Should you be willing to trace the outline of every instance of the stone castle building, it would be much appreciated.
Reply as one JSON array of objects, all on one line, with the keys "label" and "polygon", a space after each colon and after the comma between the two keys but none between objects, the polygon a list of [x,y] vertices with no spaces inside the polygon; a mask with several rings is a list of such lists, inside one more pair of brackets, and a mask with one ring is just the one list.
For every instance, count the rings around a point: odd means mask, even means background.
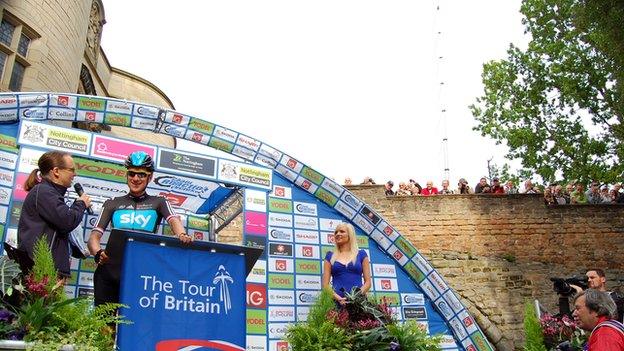
[{"label": "stone castle building", "polygon": [[[100,45],[102,33],[106,22],[105,11],[102,0],[59,1],[51,0],[0,0],[0,92],[20,91],[76,93],[109,97],[142,102],[167,108],[174,109],[174,105],[164,92],[147,80],[112,66]],[[136,134],[143,134],[143,138],[159,144],[172,147],[176,144],[174,138],[168,136],[118,127],[104,127],[104,131],[122,137],[131,137],[136,140]],[[77,125],[77,127],[101,131],[102,126]]]}]

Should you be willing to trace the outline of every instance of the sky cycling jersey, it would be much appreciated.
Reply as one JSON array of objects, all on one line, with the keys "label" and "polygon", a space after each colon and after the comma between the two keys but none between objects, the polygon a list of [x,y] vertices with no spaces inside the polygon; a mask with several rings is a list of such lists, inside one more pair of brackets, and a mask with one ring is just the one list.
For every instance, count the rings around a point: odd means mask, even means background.
[{"label": "sky cycling jersey", "polygon": [[156,196],[151,196],[145,193],[137,198],[129,194],[111,199],[106,201],[93,229],[103,234],[110,222],[113,229],[131,230],[155,233],[163,217],[167,221],[172,217],[176,215],[172,207],[164,197]]},{"label": "sky cycling jersey", "polygon": [[[163,217],[167,220],[176,215],[170,204],[164,197],[156,196],[151,196],[145,193],[137,198],[129,194],[111,199],[107,200],[104,204],[101,212],[94,226],[93,230],[103,234],[109,223],[113,224],[111,229],[129,230],[155,233]],[[111,234],[106,246],[106,252],[109,257],[109,261],[104,266],[98,266],[97,272],[100,268],[111,271],[111,274],[117,281],[119,277],[120,266],[122,262],[124,243],[120,236]]]},{"label": "sky cycling jersey", "polygon": [[[104,204],[101,212],[92,230],[103,234],[110,222],[112,229],[139,231],[155,233],[163,218],[168,220],[176,215],[171,206],[164,197],[149,195],[145,193],[137,198],[129,194],[107,200]],[[95,304],[99,305],[108,302],[119,302],[119,284],[125,244],[121,235],[114,235],[112,231],[106,246],[106,253],[109,259],[105,264],[97,266],[94,276],[94,284]]]}]

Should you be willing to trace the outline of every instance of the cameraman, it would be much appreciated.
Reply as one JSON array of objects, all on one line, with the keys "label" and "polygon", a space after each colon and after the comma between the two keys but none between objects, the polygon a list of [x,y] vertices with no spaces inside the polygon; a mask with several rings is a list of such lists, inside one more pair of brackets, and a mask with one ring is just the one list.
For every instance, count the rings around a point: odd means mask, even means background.
[{"label": "cameraman", "polygon": [[[607,293],[615,303],[617,307],[617,321],[623,321],[624,315],[624,296],[617,292],[608,291],[606,287],[606,275],[603,269],[597,268],[592,268],[587,271],[585,275],[587,279],[587,288],[588,288]],[[561,314],[570,314],[568,299],[571,295],[560,292],[562,291],[557,291],[559,295],[559,305]],[[577,294],[585,290],[584,287],[570,283],[569,286]]]}]

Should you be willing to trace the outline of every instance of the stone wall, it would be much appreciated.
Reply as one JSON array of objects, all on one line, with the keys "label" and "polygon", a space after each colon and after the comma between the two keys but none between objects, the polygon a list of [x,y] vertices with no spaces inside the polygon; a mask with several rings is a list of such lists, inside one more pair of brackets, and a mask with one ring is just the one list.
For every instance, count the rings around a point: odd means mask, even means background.
[{"label": "stone wall", "polygon": [[[545,206],[540,195],[513,195],[509,196],[463,195],[424,197],[385,197],[382,186],[350,186],[350,190],[376,210],[414,244],[456,291],[498,350],[512,350],[521,348],[524,339],[522,322],[524,303],[536,299],[549,311],[557,312],[557,297],[553,291],[549,277],[565,277],[584,274],[588,267],[604,268],[607,272],[610,287],[618,286],[624,278],[624,264],[621,259],[624,254],[624,205],[578,205],[553,207]],[[241,224],[239,218],[219,234],[219,242],[241,243]]]}]

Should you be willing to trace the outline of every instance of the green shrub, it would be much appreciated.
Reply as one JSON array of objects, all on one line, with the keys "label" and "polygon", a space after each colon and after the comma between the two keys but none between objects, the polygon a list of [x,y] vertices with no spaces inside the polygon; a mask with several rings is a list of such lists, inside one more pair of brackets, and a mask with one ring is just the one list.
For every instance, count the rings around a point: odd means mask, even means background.
[{"label": "green shrub", "polygon": [[333,298],[333,292],[330,288],[326,288],[321,291],[315,302],[310,308],[309,313],[307,318],[307,322],[310,326],[315,327],[321,326],[327,319],[328,312],[336,307],[335,302]]},{"label": "green shrub", "polygon": [[524,321],[524,325],[525,335],[526,339],[524,349],[526,351],[548,351],[544,345],[544,339],[541,325],[536,313],[534,305],[529,301],[525,302]]},{"label": "green shrub", "polygon": [[387,328],[390,335],[394,337],[397,343],[401,346],[401,350],[424,351],[437,351],[441,350],[440,346],[441,336],[429,336],[426,330],[413,320],[409,320],[401,324],[388,325]]},{"label": "green shrub", "polygon": [[314,327],[307,323],[297,323],[289,326],[286,335],[286,339],[291,346],[293,351],[352,351],[351,346],[350,337],[345,330],[335,325],[332,321],[326,320],[319,325]]},{"label": "green shrub", "polygon": [[384,351],[390,350],[405,351],[440,351],[441,336],[432,337],[413,320],[400,325],[393,319],[389,308],[385,301],[380,304],[372,300],[358,290],[346,294],[346,305],[338,309],[333,298],[333,291],[325,288],[310,309],[307,321],[293,324],[288,327],[285,338],[289,343],[293,351]]},{"label": "green shrub", "polygon": [[76,350],[92,351],[107,350],[113,350],[114,342],[110,325],[125,323],[122,318],[116,316],[115,311],[123,305],[115,304],[109,304],[93,308],[93,299],[83,298],[67,298],[65,294],[62,281],[58,280],[51,252],[44,237],[37,241],[33,250],[34,258],[34,265],[30,273],[19,282],[13,285],[13,294],[12,299],[7,298],[8,292],[3,299],[3,304],[0,308],[0,331],[2,337],[8,337],[16,339],[23,339],[32,343],[28,350],[43,351],[52,350],[57,351],[64,345],[70,344],[74,345]]}]

